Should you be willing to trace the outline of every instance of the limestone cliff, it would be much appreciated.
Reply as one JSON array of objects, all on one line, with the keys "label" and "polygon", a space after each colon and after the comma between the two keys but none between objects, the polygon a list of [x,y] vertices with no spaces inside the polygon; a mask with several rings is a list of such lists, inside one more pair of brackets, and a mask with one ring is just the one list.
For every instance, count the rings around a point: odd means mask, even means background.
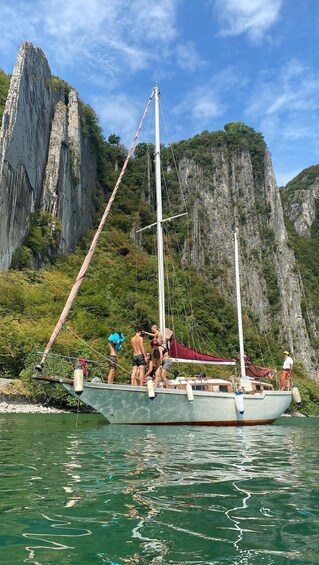
[{"label": "limestone cliff", "polygon": [[0,269],[5,269],[10,266],[12,254],[21,244],[29,227],[30,213],[38,209],[49,211],[62,221],[62,236],[59,249],[65,251],[73,248],[78,239],[92,224],[92,196],[96,180],[96,161],[88,139],[83,136],[81,128],[79,102],[75,90],[68,92],[57,82],[52,81],[51,72],[47,61],[42,51],[29,43],[24,43],[20,48],[11,81],[0,132]]},{"label": "limestone cliff", "polygon": [[225,143],[212,142],[208,150],[206,141],[206,156],[204,166],[200,164],[203,154],[188,146],[185,156],[180,159],[179,172],[190,206],[193,228],[191,252],[185,250],[184,255],[190,254],[191,263],[197,272],[214,278],[225,297],[235,302],[234,243],[233,230],[237,228],[239,237],[242,299],[244,311],[249,313],[260,331],[275,333],[279,342],[303,361],[311,377],[318,380],[318,359],[310,340],[302,311],[303,285],[296,263],[294,252],[288,240],[279,190],[274,175],[270,156],[265,146],[261,161],[263,169],[256,172],[256,163],[253,152],[244,143],[233,148]]},{"label": "limestone cliff", "polygon": [[303,236],[310,237],[312,228],[317,216],[319,200],[319,166],[317,165],[304,170],[294,179],[288,184],[285,190],[285,213],[287,217],[292,223],[297,233]]}]

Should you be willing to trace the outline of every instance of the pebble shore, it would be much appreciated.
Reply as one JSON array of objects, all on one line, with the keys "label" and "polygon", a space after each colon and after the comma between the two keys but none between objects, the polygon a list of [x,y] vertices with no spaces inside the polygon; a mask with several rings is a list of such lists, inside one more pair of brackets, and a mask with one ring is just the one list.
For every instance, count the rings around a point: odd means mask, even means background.
[{"label": "pebble shore", "polygon": [[27,402],[21,401],[3,400],[2,401],[0,397],[0,414],[11,413],[39,414],[55,414],[68,413],[67,411],[45,406],[38,404],[32,404]]},{"label": "pebble shore", "polygon": [[33,403],[23,396],[19,395],[16,390],[9,389],[11,386],[17,384],[18,380],[3,378],[0,377],[0,414],[9,413],[27,413],[34,414],[38,413],[43,414],[49,414],[68,413],[67,411],[58,409],[55,408]]}]

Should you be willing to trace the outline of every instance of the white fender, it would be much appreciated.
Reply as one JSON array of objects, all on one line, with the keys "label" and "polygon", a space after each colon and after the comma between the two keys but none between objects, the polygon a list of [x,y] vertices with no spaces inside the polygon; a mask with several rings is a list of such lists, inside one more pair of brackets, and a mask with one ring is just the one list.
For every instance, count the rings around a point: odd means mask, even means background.
[{"label": "white fender", "polygon": [[73,380],[73,387],[75,392],[79,395],[83,392],[84,378],[83,374],[83,370],[79,364],[75,369],[74,371]]},{"label": "white fender", "polygon": [[293,399],[296,404],[301,404],[301,396],[298,388],[295,384],[292,388],[292,395]]},{"label": "white fender", "polygon": [[148,396],[152,401],[155,397],[154,386],[152,378],[149,378],[147,381],[147,386]]},{"label": "white fender", "polygon": [[241,414],[243,414],[245,409],[243,396],[240,392],[236,392],[235,399],[236,410]]},{"label": "white fender", "polygon": [[186,385],[186,389],[187,397],[189,401],[189,402],[193,402],[194,398],[193,391],[192,387],[190,383],[187,383]]}]

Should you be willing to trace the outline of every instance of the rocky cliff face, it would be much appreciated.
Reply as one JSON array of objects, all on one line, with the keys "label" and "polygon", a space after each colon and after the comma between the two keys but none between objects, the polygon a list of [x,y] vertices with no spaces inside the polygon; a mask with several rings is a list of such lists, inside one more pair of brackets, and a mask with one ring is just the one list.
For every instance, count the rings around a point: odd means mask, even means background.
[{"label": "rocky cliff face", "polygon": [[57,83],[53,83],[49,66],[43,52],[28,43],[24,43],[20,48],[11,81],[0,132],[0,269],[5,269],[10,266],[12,254],[21,244],[29,226],[30,213],[39,208],[50,212],[62,221],[62,234],[60,249],[64,251],[72,249],[79,237],[92,225],[92,193],[95,187],[96,178],[96,161],[88,140],[83,135],[81,130],[79,102],[76,92],[72,90],[67,94],[64,88]]},{"label": "rocky cliff face", "polygon": [[189,200],[195,203],[191,205],[193,220],[193,242],[190,253],[193,266],[198,273],[205,273],[215,279],[225,297],[235,302],[234,241],[233,230],[238,229],[240,253],[241,286],[243,307],[251,316],[260,330],[275,332],[284,349],[287,348],[303,361],[309,373],[314,379],[318,380],[318,358],[311,344],[302,312],[303,284],[297,268],[294,253],[288,241],[280,195],[275,179],[269,152],[265,151],[263,161],[263,173],[257,180],[251,155],[246,149],[231,151],[224,147],[213,147],[210,153],[210,163],[206,163],[204,167],[189,156],[181,159],[179,172]]},{"label": "rocky cliff face", "polygon": [[319,200],[319,165],[304,170],[294,179],[288,184],[285,191],[287,195],[285,206],[285,213],[293,225],[298,234],[307,237],[311,237],[311,230],[317,215],[317,211]]}]

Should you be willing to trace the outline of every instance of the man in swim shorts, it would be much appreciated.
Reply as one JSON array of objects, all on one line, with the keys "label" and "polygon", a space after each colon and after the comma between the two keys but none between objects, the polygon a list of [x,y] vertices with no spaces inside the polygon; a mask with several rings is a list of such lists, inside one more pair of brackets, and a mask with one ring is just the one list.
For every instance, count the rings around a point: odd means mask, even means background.
[{"label": "man in swim shorts", "polygon": [[145,358],[146,356],[142,334],[141,328],[137,327],[135,330],[135,335],[131,338],[131,343],[133,350],[132,364],[131,383],[133,385],[143,385],[144,379],[144,368],[146,364]]}]

